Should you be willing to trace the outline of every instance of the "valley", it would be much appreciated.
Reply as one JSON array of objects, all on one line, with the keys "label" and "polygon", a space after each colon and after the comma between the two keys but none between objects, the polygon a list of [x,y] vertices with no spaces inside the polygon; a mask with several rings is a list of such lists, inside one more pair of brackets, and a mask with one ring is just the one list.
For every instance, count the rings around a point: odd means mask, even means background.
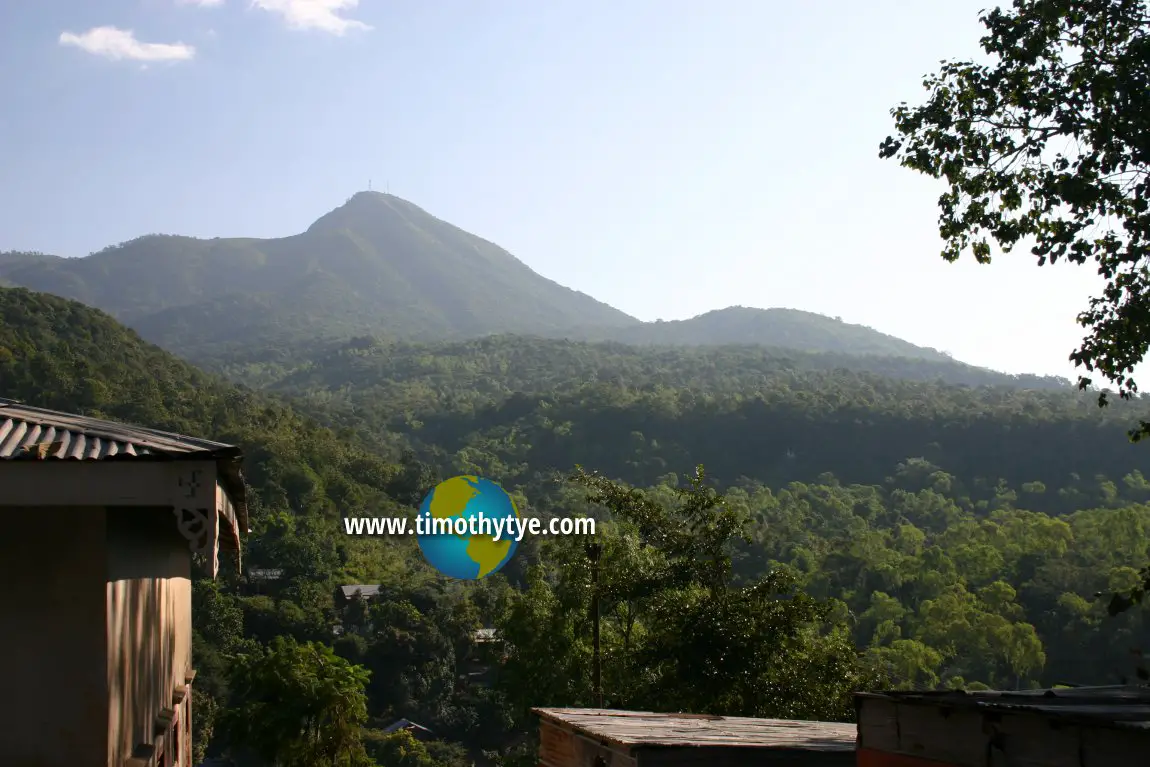
[{"label": "valley", "polygon": [[[233,684],[234,659],[284,641],[323,643],[339,658],[366,669],[364,748],[379,763],[443,767],[534,764],[528,710],[532,705],[590,705],[587,567],[578,539],[527,539],[501,573],[478,582],[449,581],[427,567],[411,540],[346,536],[339,526],[345,516],[409,515],[436,480],[457,474],[483,474],[510,490],[527,516],[595,515],[602,524],[604,688],[609,707],[849,720],[851,691],[878,687],[986,689],[1120,680],[1137,666],[1128,651],[1147,630],[1143,607],[1112,618],[1099,594],[1133,588],[1150,553],[1150,493],[1144,448],[1126,436],[1150,411],[1140,396],[1098,408],[1096,395],[1056,378],[999,374],[861,327],[795,310],[726,309],[684,322],[646,324],[544,279],[506,253],[395,198],[361,193],[293,239],[262,241],[149,236],[78,260],[7,252],[0,262],[0,397],[207,437],[243,447],[252,523],[242,575],[194,583],[197,739],[206,754],[224,753],[246,699]],[[504,654],[471,677],[481,628],[496,630]],[[378,585],[381,598],[348,607],[332,596],[345,584]],[[427,743],[384,732],[401,717],[435,733]],[[714,681],[736,677],[745,666],[755,679],[733,697]],[[779,638],[766,653],[760,637],[773,631]],[[727,660],[699,664],[711,652]]]}]

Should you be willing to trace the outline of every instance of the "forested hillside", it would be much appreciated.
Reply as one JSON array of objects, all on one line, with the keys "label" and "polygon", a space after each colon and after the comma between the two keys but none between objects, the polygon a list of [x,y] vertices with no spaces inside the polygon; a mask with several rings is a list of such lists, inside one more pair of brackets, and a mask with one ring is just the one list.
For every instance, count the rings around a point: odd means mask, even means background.
[{"label": "forested hillside", "polygon": [[923,361],[874,358],[860,371],[860,359],[746,348],[640,350],[624,346],[507,338],[425,347],[358,339],[286,374],[256,363],[278,389],[371,438],[373,433],[403,434],[424,459],[452,472],[475,472],[499,478],[551,514],[587,508],[555,475],[577,463],[638,485],[674,486],[699,462],[750,521],[752,543],[739,548],[737,575],[753,580],[783,564],[811,594],[845,601],[854,640],[895,674],[897,684],[935,685],[977,682],[1010,687],[1042,682],[1114,680],[1134,668],[1127,651],[1143,629],[1141,613],[1110,620],[1093,594],[1132,586],[1147,555],[1150,489],[1142,475],[1145,446],[1129,442],[1127,432],[1150,408],[1142,399],[1098,409],[1096,395],[1038,379],[1049,388],[1024,388],[1016,379],[971,376],[972,387],[942,382],[959,371]]},{"label": "forested hillside", "polygon": [[574,391],[591,382],[610,382],[632,387],[659,385],[717,392],[740,392],[791,372],[824,373],[845,370],[875,373],[889,378],[978,386],[1069,390],[1070,382],[1062,378],[998,373],[949,359],[931,360],[902,355],[885,356],[772,347],[759,344],[676,346],[639,346],[614,342],[593,343],[519,336],[495,336],[458,342],[412,343],[362,335],[353,339],[288,346],[269,344],[262,349],[212,355],[209,366],[242,383],[278,391],[353,388],[360,392],[369,391],[391,402],[402,401],[413,407],[438,407],[448,391],[476,402],[490,402],[517,391],[560,393]]},{"label": "forested hillside", "polygon": [[905,459],[923,457],[962,477],[990,483],[1040,481],[1059,488],[1075,475],[1124,474],[1144,466],[1143,450],[1127,441],[1125,432],[1150,410],[1150,403],[1119,401],[1100,411],[1093,393],[1077,391],[1058,379],[1016,378],[951,363],[880,357],[864,358],[745,347],[640,349],[620,344],[589,344],[508,337],[426,346],[360,339],[320,352],[311,363],[282,365],[274,357],[223,368],[231,374],[291,396],[371,440],[374,434],[401,434],[426,458],[522,482],[542,472],[581,463],[632,482],[649,483],[668,472],[690,471],[699,461],[724,485],[747,476],[773,485],[812,480],[828,470],[848,482],[879,482]]},{"label": "forested hillside", "polygon": [[[1140,399],[1098,409],[1096,395],[1040,378],[1026,381],[906,358],[853,358],[747,348],[662,349],[507,338],[426,347],[362,338],[323,352],[310,365],[277,367],[273,357],[232,372],[254,376],[371,439],[374,433],[402,434],[423,459],[452,472],[475,472],[499,478],[549,514],[588,508],[556,475],[577,463],[638,485],[674,486],[699,462],[751,522],[753,544],[739,548],[735,572],[752,581],[784,563],[809,593],[845,601],[854,641],[895,674],[897,683],[933,686],[976,682],[1005,686],[1117,678],[1134,668],[1125,646],[1137,642],[1142,617],[1107,618],[1094,593],[1133,585],[1147,553],[1150,489],[1142,475],[1145,447],[1128,441],[1127,432],[1150,408]],[[965,373],[972,387],[943,382]]]},{"label": "forested hillside", "polygon": [[[932,363],[874,359],[871,370],[848,370],[837,357],[746,349],[662,350],[509,338],[422,347],[361,339],[324,348],[314,363],[259,361],[230,369],[278,389],[264,393],[227,383],[145,343],[109,316],[70,301],[17,289],[0,289],[0,396],[239,443],[244,449],[253,502],[244,576],[195,585],[198,744],[240,756],[305,746],[282,719],[263,715],[260,701],[287,698],[321,706],[306,693],[332,664],[353,663],[367,675],[341,677],[340,700],[354,704],[339,733],[371,763],[440,766],[533,760],[526,709],[532,705],[591,705],[588,568],[581,538],[528,539],[505,571],[475,584],[448,581],[429,570],[409,541],[347,537],[339,527],[340,516],[408,514],[437,477],[463,471],[484,473],[514,491],[526,515],[593,514],[600,519],[605,696],[609,706],[795,717],[850,718],[849,691],[876,685],[969,687],[1114,682],[1135,668],[1129,652],[1146,634],[1144,608],[1111,619],[1095,593],[1131,587],[1150,554],[1150,485],[1141,472],[1145,446],[1130,444],[1124,433],[1147,409],[1138,399],[1100,410],[1089,392],[939,383]],[[380,584],[384,599],[341,610],[332,596],[345,583]],[[436,739],[426,746],[381,729],[400,716],[432,728]],[[496,627],[506,649],[483,662],[474,629]],[[283,570],[278,580],[257,582],[250,574],[269,567]],[[468,676],[477,662],[495,665],[487,675]],[[571,476],[577,464],[602,474]],[[691,481],[698,462],[709,476]],[[727,681],[746,678],[735,695]]]}]

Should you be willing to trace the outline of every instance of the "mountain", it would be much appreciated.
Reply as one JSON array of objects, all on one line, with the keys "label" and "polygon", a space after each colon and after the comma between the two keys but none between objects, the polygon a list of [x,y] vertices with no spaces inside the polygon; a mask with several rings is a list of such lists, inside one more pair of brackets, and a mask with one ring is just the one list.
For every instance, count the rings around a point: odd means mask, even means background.
[{"label": "mountain", "polygon": [[383,332],[407,339],[442,339],[500,333],[547,333],[579,325],[624,327],[639,321],[604,304],[543,277],[499,247],[436,218],[411,203],[382,193],[362,192],[313,223],[303,234],[275,239],[236,238],[203,240],[186,236],[148,235],[76,260],[21,252],[0,255],[0,281],[73,299],[104,310],[137,330],[145,338],[188,357],[229,344],[258,345],[272,341],[348,336],[366,332]]},{"label": "mountain", "polygon": [[376,192],[360,192],[297,235],[276,239],[202,238],[150,234],[78,259],[22,252],[0,253],[0,285],[20,286],[76,300],[110,313],[147,339],[186,358],[204,361],[278,345],[303,346],[320,339],[341,339],[364,334],[414,341],[462,340],[499,333],[649,345],[758,345],[809,351],[950,361],[945,355],[872,330],[813,313],[787,309],[727,308],[682,321],[643,323],[599,301],[542,277],[502,248],[438,219],[406,200]]}]

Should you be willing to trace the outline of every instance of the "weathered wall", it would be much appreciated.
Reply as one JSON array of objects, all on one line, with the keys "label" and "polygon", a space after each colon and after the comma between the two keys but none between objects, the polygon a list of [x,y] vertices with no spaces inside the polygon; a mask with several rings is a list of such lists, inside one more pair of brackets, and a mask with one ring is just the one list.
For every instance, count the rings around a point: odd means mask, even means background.
[{"label": "weathered wall", "polygon": [[114,736],[108,752],[108,767],[119,767],[137,744],[154,744],[156,719],[163,709],[172,708],[176,691],[184,687],[185,676],[191,669],[191,557],[186,540],[179,535],[171,509],[139,507],[107,509],[107,684],[109,704],[106,729]]},{"label": "weathered wall", "polygon": [[1046,767],[1079,767],[1097,765],[1108,767],[1147,767],[1150,750],[1150,732],[1136,727],[1128,730],[1057,717],[1050,713],[1020,710],[981,711],[952,706],[904,703],[882,698],[863,698],[859,706],[858,767],[986,767],[990,765],[1030,765]]},{"label": "weathered wall", "polygon": [[539,732],[540,740],[538,761],[539,767],[636,767],[637,761],[625,746],[613,747],[598,743],[578,733],[559,727],[549,721],[541,720]]},{"label": "weathered wall", "polygon": [[108,723],[105,668],[105,510],[99,507],[23,508],[0,505],[0,662],[4,693],[0,701],[0,764],[28,767],[103,767],[106,763]]}]

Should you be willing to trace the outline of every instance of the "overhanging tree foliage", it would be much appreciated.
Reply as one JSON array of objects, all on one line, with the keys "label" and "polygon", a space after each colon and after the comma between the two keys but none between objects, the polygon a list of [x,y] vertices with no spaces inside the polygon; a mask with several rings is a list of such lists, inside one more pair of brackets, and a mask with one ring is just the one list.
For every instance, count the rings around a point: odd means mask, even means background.
[{"label": "overhanging tree foliage", "polygon": [[[718,714],[849,721],[853,715],[852,691],[878,685],[881,676],[860,657],[843,622],[845,607],[835,600],[818,600],[804,593],[788,568],[774,568],[751,583],[735,583],[732,555],[740,543],[749,543],[747,516],[706,483],[701,466],[685,486],[651,493],[579,469],[570,479],[586,492],[586,501],[610,513],[597,532],[604,546],[600,609],[603,626],[604,692],[608,707]],[[513,649],[501,677],[510,698],[521,706],[538,705],[541,699],[591,704],[588,564],[580,544],[555,539],[523,599],[499,627]]]},{"label": "overhanging tree foliage", "polygon": [[[1077,318],[1088,333],[1071,361],[1117,385],[1120,395],[1128,399],[1139,390],[1131,374],[1150,349],[1150,106],[1150,18],[1145,0],[1015,0],[1011,9],[985,12],[980,19],[988,32],[980,41],[990,63],[948,62],[923,81],[930,98],[919,107],[902,104],[892,110],[897,133],[880,144],[880,158],[895,158],[904,166],[947,182],[949,188],[940,198],[939,231],[945,241],[942,257],[953,262],[968,249],[981,264],[991,262],[991,242],[1007,253],[1022,240],[1028,242],[1040,265],[1065,260],[1078,264],[1095,263],[1107,286]],[[1133,437],[1150,435],[1150,425],[1144,421]],[[1078,379],[1082,389],[1093,384],[1086,374]]]},{"label": "overhanging tree foliage", "polygon": [[274,639],[267,650],[260,648],[237,657],[232,679],[234,699],[224,718],[229,741],[238,752],[281,767],[317,767],[322,764],[334,767],[366,767],[371,764],[363,752],[360,729],[367,719],[365,687],[370,675],[366,669],[351,664],[321,643],[297,643],[293,638],[280,636]]},{"label": "overhanging tree foliage", "polygon": [[[450,583],[426,566],[413,541],[343,535],[340,516],[409,514],[439,470],[447,476],[475,466],[528,499],[522,513],[565,516],[587,512],[589,496],[611,512],[599,527],[603,689],[609,706],[835,717],[874,668],[900,688],[986,688],[1117,681],[1150,626],[1150,607],[1138,606],[1109,621],[1093,592],[1140,592],[1137,566],[1150,560],[1150,485],[1122,436],[1123,424],[1147,413],[1144,402],[1118,402],[1099,412],[1081,391],[989,388],[990,378],[961,379],[973,388],[941,385],[928,363],[871,357],[862,373],[848,357],[793,355],[753,349],[633,349],[514,338],[432,347],[390,347],[370,356],[330,356],[296,372],[322,372],[320,378],[291,378],[292,402],[230,386],[149,345],[103,313],[44,294],[0,287],[0,389],[28,403],[134,421],[244,445],[254,531],[245,539],[246,576],[195,584],[196,746],[211,756],[242,753],[248,767],[289,753],[324,765],[364,758],[464,767],[482,750],[496,767],[531,767],[535,756],[530,719],[513,717],[534,705],[593,705],[588,561],[582,536],[527,539],[502,573],[475,583]],[[337,585],[378,583],[384,596],[367,609],[336,607]],[[403,716],[447,741],[416,748],[380,729]],[[372,676],[362,687],[306,643],[318,640]],[[553,481],[577,461],[603,472],[572,484]],[[674,474],[703,461],[716,490]],[[335,740],[308,736],[307,722],[338,723]],[[330,431],[301,416],[297,407],[364,435]],[[365,701],[369,719],[360,721],[333,688]],[[498,626],[502,643],[475,643],[478,626]],[[266,567],[280,572],[271,581],[252,577]],[[349,750],[330,755],[345,734]],[[276,636],[297,644],[276,650]]]}]

